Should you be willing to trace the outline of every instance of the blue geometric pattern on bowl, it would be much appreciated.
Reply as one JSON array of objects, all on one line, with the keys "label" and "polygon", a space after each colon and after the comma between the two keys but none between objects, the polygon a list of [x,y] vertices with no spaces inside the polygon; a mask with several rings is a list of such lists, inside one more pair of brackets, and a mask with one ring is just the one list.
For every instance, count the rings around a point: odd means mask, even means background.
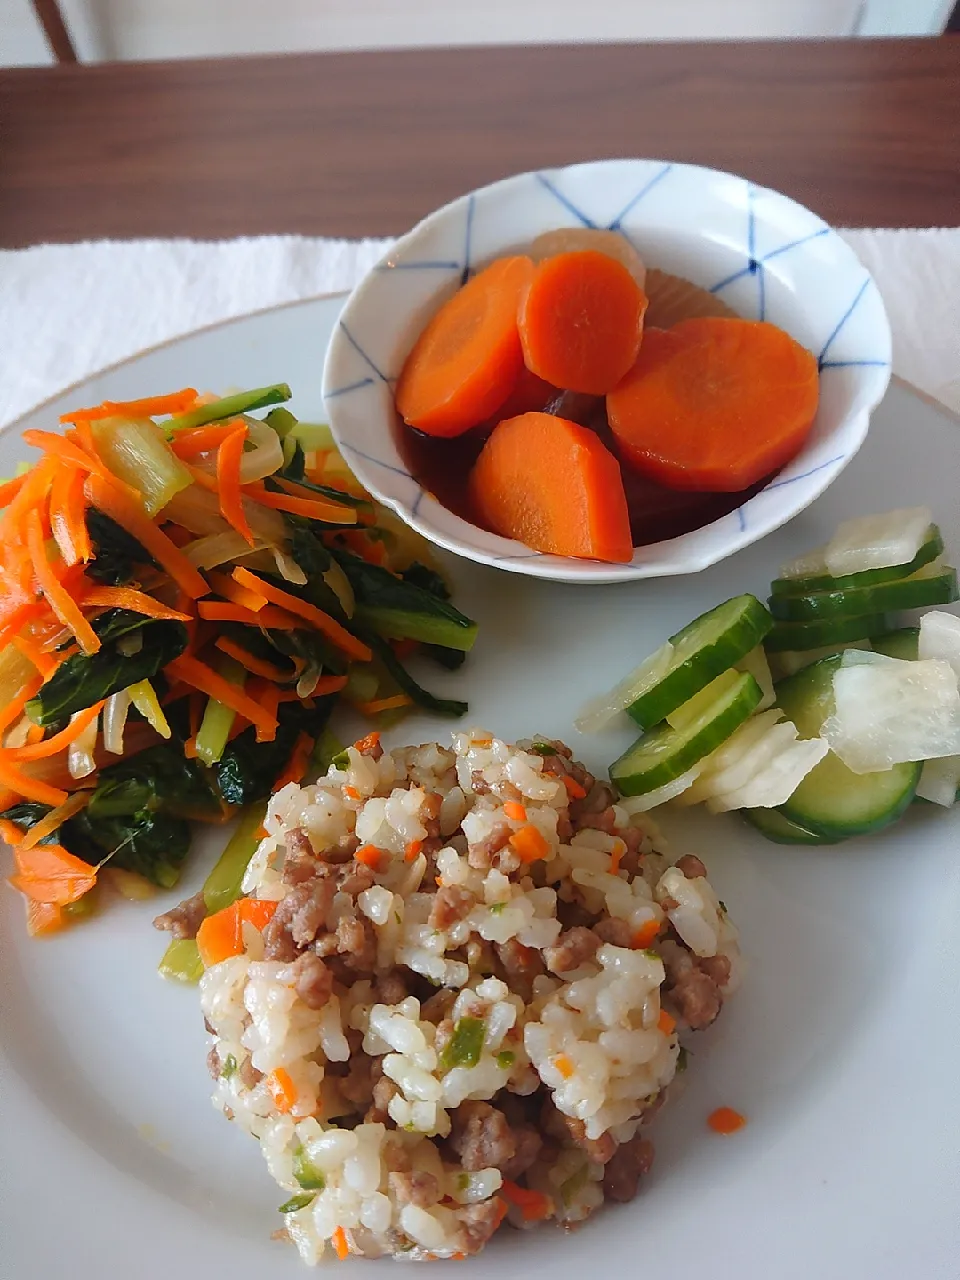
[{"label": "blue geometric pattern on bowl", "polygon": [[[350,296],[328,351],[324,372],[324,394],[334,435],[362,483],[427,538],[469,558],[536,576],[571,581],[613,581],[697,571],[727,556],[777,528],[810,503],[831,483],[863,443],[871,411],[884,395],[892,369],[890,329],[880,296],[871,277],[844,241],[816,215],[781,194],[722,172],[658,160],[602,161],[516,176],[476,191],[436,211],[395,244]],[[744,317],[775,322],[817,355],[821,376],[818,417],[803,450],[761,491],[729,515],[693,533],[636,550],[632,563],[622,566],[543,555],[471,525],[439,504],[409,472],[398,446],[399,427],[393,405],[393,386],[408,352],[427,319],[479,266],[504,253],[520,252],[545,230],[573,226],[619,231],[649,264],[689,279],[719,295]]]}]

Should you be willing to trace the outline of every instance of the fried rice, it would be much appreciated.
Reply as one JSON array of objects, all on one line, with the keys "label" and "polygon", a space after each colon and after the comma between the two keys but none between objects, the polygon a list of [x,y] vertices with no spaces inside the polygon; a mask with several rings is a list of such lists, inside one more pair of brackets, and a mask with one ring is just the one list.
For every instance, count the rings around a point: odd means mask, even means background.
[{"label": "fried rice", "polygon": [[437,743],[382,752],[376,736],[349,749],[316,785],[284,787],[270,802],[263,839],[245,875],[244,894],[276,907],[262,931],[244,923],[244,952],[209,968],[200,981],[216,1107],[258,1139],[271,1174],[288,1195],[282,1207],[285,1231],[309,1264],[329,1253],[428,1259],[476,1254],[504,1220],[521,1229],[548,1220],[572,1227],[609,1200],[630,1200],[654,1158],[646,1127],[683,1061],[682,1037],[714,1020],[740,976],[736,935],[699,859],[689,854],[672,863],[654,823],[576,763],[563,743],[534,740],[511,745],[477,730],[454,735],[451,748]]}]

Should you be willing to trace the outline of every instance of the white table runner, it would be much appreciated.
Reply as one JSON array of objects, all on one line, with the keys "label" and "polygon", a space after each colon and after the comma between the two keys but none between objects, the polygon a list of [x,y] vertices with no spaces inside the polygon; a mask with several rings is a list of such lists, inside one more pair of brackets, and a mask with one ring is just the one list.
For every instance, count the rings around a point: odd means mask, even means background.
[{"label": "white table runner", "polygon": [[[284,303],[350,289],[381,254],[389,241],[353,241],[298,237],[262,237],[212,242],[150,240],[38,246],[30,249],[0,251],[0,426],[95,372],[157,344],[219,322]],[[842,232],[877,280],[891,318],[894,336],[894,371],[923,391],[960,412],[960,233],[960,229],[860,230]]]}]

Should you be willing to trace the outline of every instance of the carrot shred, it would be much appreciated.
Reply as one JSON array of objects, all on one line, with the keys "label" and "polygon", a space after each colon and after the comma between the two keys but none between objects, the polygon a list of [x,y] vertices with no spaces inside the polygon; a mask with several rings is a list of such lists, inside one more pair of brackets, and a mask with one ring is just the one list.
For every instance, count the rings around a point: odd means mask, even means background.
[{"label": "carrot shred", "polygon": [[381,735],[379,731],[371,731],[359,739],[353,744],[356,750],[362,754],[373,751],[380,744]]},{"label": "carrot shred", "polygon": [[219,637],[215,642],[215,646],[228,656],[232,658],[252,674],[271,680],[285,682],[291,678],[291,672],[283,670],[268,661],[256,657],[240,645],[235,643],[227,637]]},{"label": "carrot shred", "polygon": [[818,406],[819,382],[816,358],[784,331],[769,323],[714,317],[685,320],[666,331],[651,329],[645,336],[635,365],[606,399],[609,422],[625,464],[668,488],[693,491],[737,492],[774,473],[799,451],[812,426]]},{"label": "carrot shred", "polygon": [[[28,681],[6,707],[0,708],[0,733],[6,730],[22,715],[27,702],[36,695],[43,683],[43,676],[39,675],[28,680]],[[13,790],[18,790],[14,785]]]},{"label": "carrot shred", "polygon": [[169,446],[176,456],[182,460],[190,460],[206,453],[215,451],[237,429],[237,419],[227,423],[213,424],[178,431]]},{"label": "carrot shred", "polygon": [[[65,463],[84,472],[100,476],[105,482],[113,484],[128,493],[135,492],[110,472],[93,451],[89,452],[64,436],[36,429],[30,429],[23,433],[22,438],[26,444],[41,450],[47,455],[44,461],[49,465],[58,462]],[[23,496],[24,490],[21,490],[18,498]]]},{"label": "carrot shred", "polygon": [[243,953],[243,942],[241,928],[241,921],[237,901],[205,918],[201,923],[197,932],[196,939],[199,955],[206,969],[232,956],[239,955]]},{"label": "carrot shred", "polygon": [[516,1183],[508,1179],[503,1179],[501,1187],[502,1196],[510,1203],[520,1210],[524,1221],[540,1221],[550,1216],[553,1206],[550,1197],[539,1191],[521,1187]]},{"label": "carrot shred", "polygon": [[409,863],[414,861],[421,852],[423,841],[418,839],[409,841],[405,846],[404,853],[404,860]]},{"label": "carrot shred", "polygon": [[57,903],[40,903],[29,897],[25,897],[27,928],[28,934],[32,937],[42,936],[58,931],[64,927],[65,922],[62,908]]},{"label": "carrot shred", "polygon": [[100,649],[100,640],[74,601],[58,580],[47,559],[40,513],[34,509],[26,519],[27,544],[35,577],[52,610],[64,625],[71,630],[85,653],[92,654]]},{"label": "carrot shred", "polygon": [[406,694],[397,694],[389,697],[363,702],[355,702],[354,704],[359,711],[369,717],[384,712],[405,708],[413,705],[413,700]]},{"label": "carrot shred", "polygon": [[181,655],[170,663],[165,670],[175,679],[179,679],[222,703],[244,717],[266,734],[276,735],[277,719],[268,713],[255,701],[244,693],[243,689],[227,680],[201,661],[186,655]]},{"label": "carrot shred", "polygon": [[192,615],[169,607],[141,591],[127,587],[95,586],[88,590],[84,598],[85,605],[93,607],[120,608],[156,619],[188,622],[192,620]]},{"label": "carrot shred", "polygon": [[312,605],[264,580],[243,567],[233,569],[233,577],[241,585],[266,597],[271,602],[290,613],[303,618],[349,656],[359,661],[370,661],[372,657],[371,649],[355,637],[333,618]]},{"label": "carrot shred", "polygon": [[13,478],[0,484],[0,508],[6,508],[23,486],[26,480],[26,473]]},{"label": "carrot shred", "polygon": [[76,857],[58,844],[39,844],[28,850],[14,849],[17,872],[8,882],[26,896],[40,902],[64,906],[78,899],[96,885],[97,873],[96,868]]},{"label": "carrot shred", "polygon": [[380,865],[383,854],[381,850],[372,844],[366,844],[357,850],[354,856],[356,860],[361,862],[376,871]]},{"label": "carrot shred", "polygon": [[186,412],[195,406],[198,396],[197,391],[192,388],[186,388],[180,391],[160,396],[150,397],[123,402],[106,401],[97,406],[79,409],[60,416],[60,422],[77,424],[115,416],[142,417],[152,417]]},{"label": "carrot shred", "polygon": [[263,608],[267,603],[266,598],[258,593],[243,587],[227,574],[216,570],[212,570],[207,573],[207,577],[212,589],[229,601],[255,612]]},{"label": "carrot shred", "polygon": [[267,1076],[267,1085],[277,1109],[282,1114],[288,1114],[296,1104],[298,1096],[297,1090],[292,1079],[286,1069],[279,1067]]},{"label": "carrot shred", "polygon": [[267,606],[255,612],[230,602],[200,600],[198,604],[199,618],[211,621],[236,622],[267,629],[281,630],[306,629],[304,621],[276,607]]},{"label": "carrot shred", "polygon": [[10,819],[0,818],[0,836],[8,845],[13,846],[20,844],[24,834],[22,829]]},{"label": "carrot shred", "polygon": [[572,1077],[575,1071],[574,1064],[568,1055],[562,1053],[556,1055],[553,1059],[553,1065],[564,1079],[568,1079]]},{"label": "carrot shred", "polygon": [[500,422],[486,441],[467,482],[472,500],[482,523],[499,535],[516,539],[543,553],[620,563],[629,562],[634,554],[627,503],[619,463],[595,432],[571,421],[546,413],[529,413]]},{"label": "carrot shred", "polygon": [[243,496],[241,488],[241,465],[248,432],[246,425],[240,425],[223,440],[217,453],[217,480],[221,514],[233,528],[237,530],[250,546],[254,546],[254,539],[243,506]]},{"label": "carrot shred", "polygon": [[585,788],[575,779],[568,775],[562,775],[561,780],[571,800],[584,799],[587,793]]},{"label": "carrot shred", "polygon": [[30,761],[45,758],[56,754],[61,750],[66,749],[76,738],[99,714],[104,705],[104,700],[76,713],[65,728],[51,737],[34,744],[7,750],[7,756],[14,761]]},{"label": "carrot shred", "polygon": [[519,308],[518,326],[526,368],[554,386],[592,395],[606,395],[632,368],[640,349],[643,318],[647,304],[646,296],[628,269],[621,262],[599,251],[586,249],[558,253],[540,261]]},{"label": "carrot shred", "polygon": [[725,1105],[716,1109],[708,1116],[707,1124],[715,1132],[722,1135],[729,1135],[744,1127],[747,1122],[746,1117],[732,1108]]},{"label": "carrot shred", "polygon": [[289,762],[274,784],[273,790],[278,791],[283,787],[291,783],[299,783],[303,778],[309,766],[314,740],[306,733],[300,732],[295,743]]},{"label": "carrot shred", "polygon": [[105,481],[96,474],[91,474],[86,483],[86,493],[91,504],[118,524],[140,542],[188,597],[195,599],[207,595],[209,588],[199,571],[150,518],[139,504],[112,483]]},{"label": "carrot shred", "polygon": [[214,494],[219,494],[219,486],[216,477],[208,472],[197,466],[186,463],[185,464],[195,483],[200,487]]},{"label": "carrot shred", "polygon": [[535,861],[546,856],[549,849],[548,842],[535,825],[528,823],[513,833],[510,837],[509,842],[522,861],[526,863]]},{"label": "carrot shred", "polygon": [[503,804],[504,815],[511,820],[523,823],[527,822],[527,812],[525,807],[521,804],[516,802],[509,801]]},{"label": "carrot shred", "polygon": [[53,809],[24,833],[19,841],[19,847],[24,850],[29,849],[57,830],[67,821],[81,811],[90,803],[90,792],[77,791],[69,795],[63,804]]},{"label": "carrot shred", "polygon": [[338,1226],[332,1234],[331,1239],[338,1258],[341,1262],[349,1256],[349,1247],[345,1232],[343,1227]]},{"label": "carrot shred", "polygon": [[85,506],[83,473],[76,469],[64,467],[55,473],[50,491],[50,518],[51,530],[65,564],[70,565],[89,561],[92,557],[92,546],[85,519]]},{"label": "carrot shred", "polygon": [[530,257],[518,256],[498,259],[466,283],[432,317],[419,336],[402,369],[396,390],[396,406],[407,425],[435,436],[454,437],[492,416],[514,386],[523,365],[517,318],[520,301],[535,273]]},{"label": "carrot shred", "polygon": [[649,948],[657,938],[661,928],[661,923],[655,919],[650,919],[638,928],[634,934],[630,944],[633,949],[642,950]]},{"label": "carrot shred", "polygon": [[302,497],[268,490],[260,481],[242,486],[242,495],[263,506],[326,523],[348,525],[357,523],[357,513],[355,508],[340,505],[324,501],[315,497]]},{"label": "carrot shred", "polygon": [[658,1019],[658,1029],[667,1036],[672,1035],[676,1028],[676,1021],[666,1010],[661,1010]]}]

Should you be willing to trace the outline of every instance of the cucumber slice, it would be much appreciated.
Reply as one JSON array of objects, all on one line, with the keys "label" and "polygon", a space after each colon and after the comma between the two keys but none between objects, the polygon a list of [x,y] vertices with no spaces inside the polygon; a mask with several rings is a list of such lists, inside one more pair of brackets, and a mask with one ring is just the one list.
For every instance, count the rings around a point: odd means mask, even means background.
[{"label": "cucumber slice", "polygon": [[610,766],[610,778],[623,794],[629,796],[642,795],[666,785],[685,774],[699,761],[722,745],[753,712],[762,700],[762,690],[751,674],[735,674],[727,689],[678,729],[664,723],[645,734]]},{"label": "cucumber slice", "polygon": [[941,566],[936,562],[924,566],[909,577],[865,587],[815,592],[807,595],[771,595],[769,602],[772,615],[780,621],[810,621],[849,617],[878,612],[904,610],[952,602],[960,598],[956,572],[951,566]]},{"label": "cucumber slice", "polygon": [[934,560],[943,553],[944,545],[941,533],[936,524],[931,524],[917,553],[908,563],[880,568],[869,569],[836,577],[827,573],[778,578],[771,583],[772,595],[803,595],[813,592],[852,589],[874,585],[907,577]]},{"label": "cucumber slice", "polygon": [[764,642],[764,647],[768,653],[795,651],[801,652],[813,649],[830,648],[864,639],[890,629],[884,613],[828,619],[818,621],[777,623],[768,634]]},{"label": "cucumber slice", "polygon": [[789,845],[830,845],[838,843],[837,839],[824,836],[809,830],[787,817],[777,809],[760,808],[740,810],[742,817],[769,840],[775,843]]},{"label": "cucumber slice", "polygon": [[[803,780],[786,803],[778,807],[786,818],[817,835],[838,839],[880,829],[896,820],[912,801],[920,776],[920,763],[897,764],[887,770],[857,775],[831,751]],[[825,720],[834,712],[833,677],[843,659],[839,656],[824,658],[776,685],[777,704],[796,725],[801,737],[818,737]]]},{"label": "cucumber slice", "polygon": [[884,633],[878,636],[871,637],[871,646],[873,651],[890,657],[915,662],[918,658],[919,627],[907,627]]},{"label": "cucumber slice", "polygon": [[746,594],[729,600],[697,618],[669,639],[672,650],[668,665],[662,675],[625,708],[640,728],[650,729],[700,692],[713,680],[742,659],[762,641],[772,626],[770,614],[755,596]]}]

